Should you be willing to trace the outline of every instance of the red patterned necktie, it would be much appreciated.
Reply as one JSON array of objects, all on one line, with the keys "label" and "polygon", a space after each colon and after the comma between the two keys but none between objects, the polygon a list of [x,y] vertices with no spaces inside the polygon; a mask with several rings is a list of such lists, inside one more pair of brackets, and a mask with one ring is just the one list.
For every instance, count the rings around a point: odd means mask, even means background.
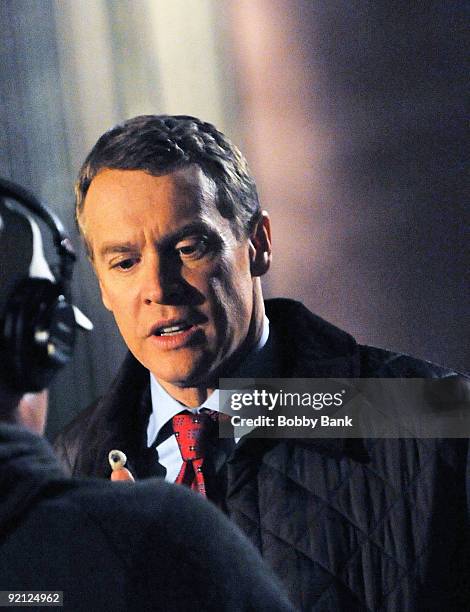
[{"label": "red patterned necktie", "polygon": [[183,464],[175,482],[179,484],[184,484],[206,497],[206,486],[203,471],[203,466],[205,449],[208,429],[214,426],[214,419],[210,411],[205,411],[204,413],[194,414],[184,411],[173,417],[172,421],[173,429],[180,451],[183,460]]}]

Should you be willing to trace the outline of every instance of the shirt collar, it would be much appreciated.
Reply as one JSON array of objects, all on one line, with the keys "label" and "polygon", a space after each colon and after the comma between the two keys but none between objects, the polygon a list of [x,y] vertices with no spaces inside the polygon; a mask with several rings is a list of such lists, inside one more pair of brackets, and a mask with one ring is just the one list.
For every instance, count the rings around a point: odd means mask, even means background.
[{"label": "shirt collar", "polygon": [[[177,414],[185,409],[195,413],[204,407],[210,410],[219,411],[219,391],[217,388],[201,406],[190,409],[181,404],[168,393],[157,380],[151,372],[150,374],[150,384],[152,411],[150,415],[147,430],[147,446],[151,445],[164,425]],[[255,347],[251,350],[243,361],[238,370],[234,374],[234,378],[239,377],[259,377],[264,365],[269,359],[265,352],[269,349],[268,341],[269,335],[269,321],[265,314],[263,322],[263,329],[260,339]],[[262,349],[266,349],[261,354]]]}]

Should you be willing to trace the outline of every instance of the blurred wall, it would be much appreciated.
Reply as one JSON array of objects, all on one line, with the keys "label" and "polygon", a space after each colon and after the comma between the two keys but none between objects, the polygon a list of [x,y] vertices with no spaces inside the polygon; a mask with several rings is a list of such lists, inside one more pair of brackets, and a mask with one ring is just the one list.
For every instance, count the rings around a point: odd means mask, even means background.
[{"label": "blurred wall", "polygon": [[[263,204],[273,214],[275,261],[264,287],[268,294],[297,297],[325,317],[354,333],[361,340],[400,349],[462,369],[468,364],[468,316],[465,277],[468,266],[463,231],[464,203],[461,120],[464,72],[463,4],[434,3],[428,9],[404,2],[370,2],[274,0],[3,0],[0,4],[0,143],[0,174],[24,184],[51,205],[71,231],[76,246],[80,245],[73,221],[73,180],[83,159],[100,134],[120,120],[141,113],[193,114],[213,122],[242,146],[258,181]],[[74,363],[61,374],[53,388],[48,432],[52,435],[107,387],[125,352],[110,315],[102,307],[92,270],[81,254],[75,274],[74,297],[95,323],[94,335],[80,336]]]},{"label": "blurred wall", "polygon": [[1,0],[0,5],[0,91],[2,112],[0,116],[0,175],[18,182],[33,191],[57,212],[66,225],[80,254],[74,275],[73,291],[75,300],[95,323],[95,331],[89,335],[80,335],[73,362],[58,377],[52,388],[48,433],[52,437],[76,414],[105,390],[121,362],[125,349],[110,314],[102,307],[97,284],[90,266],[83,254],[74,222],[73,207],[73,183],[82,161],[99,136],[116,123],[134,115],[148,113],[192,114],[213,122],[229,134],[237,122],[233,113],[236,106],[230,66],[226,61],[223,32],[216,27],[216,0],[138,0]]},{"label": "blurred wall", "polygon": [[399,350],[460,369],[469,370],[468,247],[468,183],[465,165],[466,137],[464,102],[468,70],[468,47],[465,29],[466,13],[465,3],[366,2],[291,0],[242,0],[228,4],[232,45],[237,59],[241,122],[247,154],[257,178],[264,206],[270,211],[274,221],[274,264],[267,283],[268,294],[298,297],[319,314],[353,333],[359,340]]},{"label": "blurred wall", "polygon": [[[7,0],[0,3],[0,105],[0,175],[19,183],[32,191],[58,214],[69,228],[73,228],[72,170],[70,162],[67,133],[61,93],[53,3],[22,0],[12,1]],[[93,382],[96,378],[91,368],[93,347],[96,340],[81,335],[75,358],[70,366],[60,374],[52,390],[53,422],[55,406],[59,403],[62,410],[60,418],[69,419],[81,404],[94,396]],[[74,293],[77,302],[89,312],[86,297],[88,287],[78,270],[75,274]],[[74,233],[73,241],[77,247],[78,242]],[[54,260],[49,244],[49,256]]]}]

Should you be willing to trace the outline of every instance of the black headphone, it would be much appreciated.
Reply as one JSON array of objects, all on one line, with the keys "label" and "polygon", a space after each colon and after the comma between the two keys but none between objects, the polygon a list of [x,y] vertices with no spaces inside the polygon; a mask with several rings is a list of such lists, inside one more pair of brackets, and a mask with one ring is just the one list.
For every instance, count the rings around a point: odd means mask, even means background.
[{"label": "black headphone", "polygon": [[71,278],[76,257],[70,240],[60,220],[28,191],[11,182],[0,178],[0,195],[15,200],[43,221],[51,229],[55,248],[60,259],[60,264],[54,272],[57,281],[40,278],[24,278],[16,285],[8,298],[0,324],[0,343],[2,358],[0,368],[0,374],[10,388],[20,392],[39,391],[48,386],[56,372],[70,360],[74,348],[77,325],[73,306],[69,303]]}]

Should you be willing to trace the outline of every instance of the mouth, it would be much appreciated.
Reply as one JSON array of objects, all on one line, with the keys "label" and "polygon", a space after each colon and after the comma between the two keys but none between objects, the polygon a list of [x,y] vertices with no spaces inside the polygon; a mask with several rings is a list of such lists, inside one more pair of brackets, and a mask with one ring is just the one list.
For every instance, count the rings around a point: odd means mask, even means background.
[{"label": "mouth", "polygon": [[161,349],[178,349],[189,345],[196,341],[202,333],[199,323],[203,321],[189,319],[173,319],[158,322],[151,327],[148,334],[149,338],[155,345]]},{"label": "mouth", "polygon": [[195,325],[183,321],[177,323],[158,326],[153,328],[151,335],[162,337],[168,337],[180,334],[191,329]]}]

